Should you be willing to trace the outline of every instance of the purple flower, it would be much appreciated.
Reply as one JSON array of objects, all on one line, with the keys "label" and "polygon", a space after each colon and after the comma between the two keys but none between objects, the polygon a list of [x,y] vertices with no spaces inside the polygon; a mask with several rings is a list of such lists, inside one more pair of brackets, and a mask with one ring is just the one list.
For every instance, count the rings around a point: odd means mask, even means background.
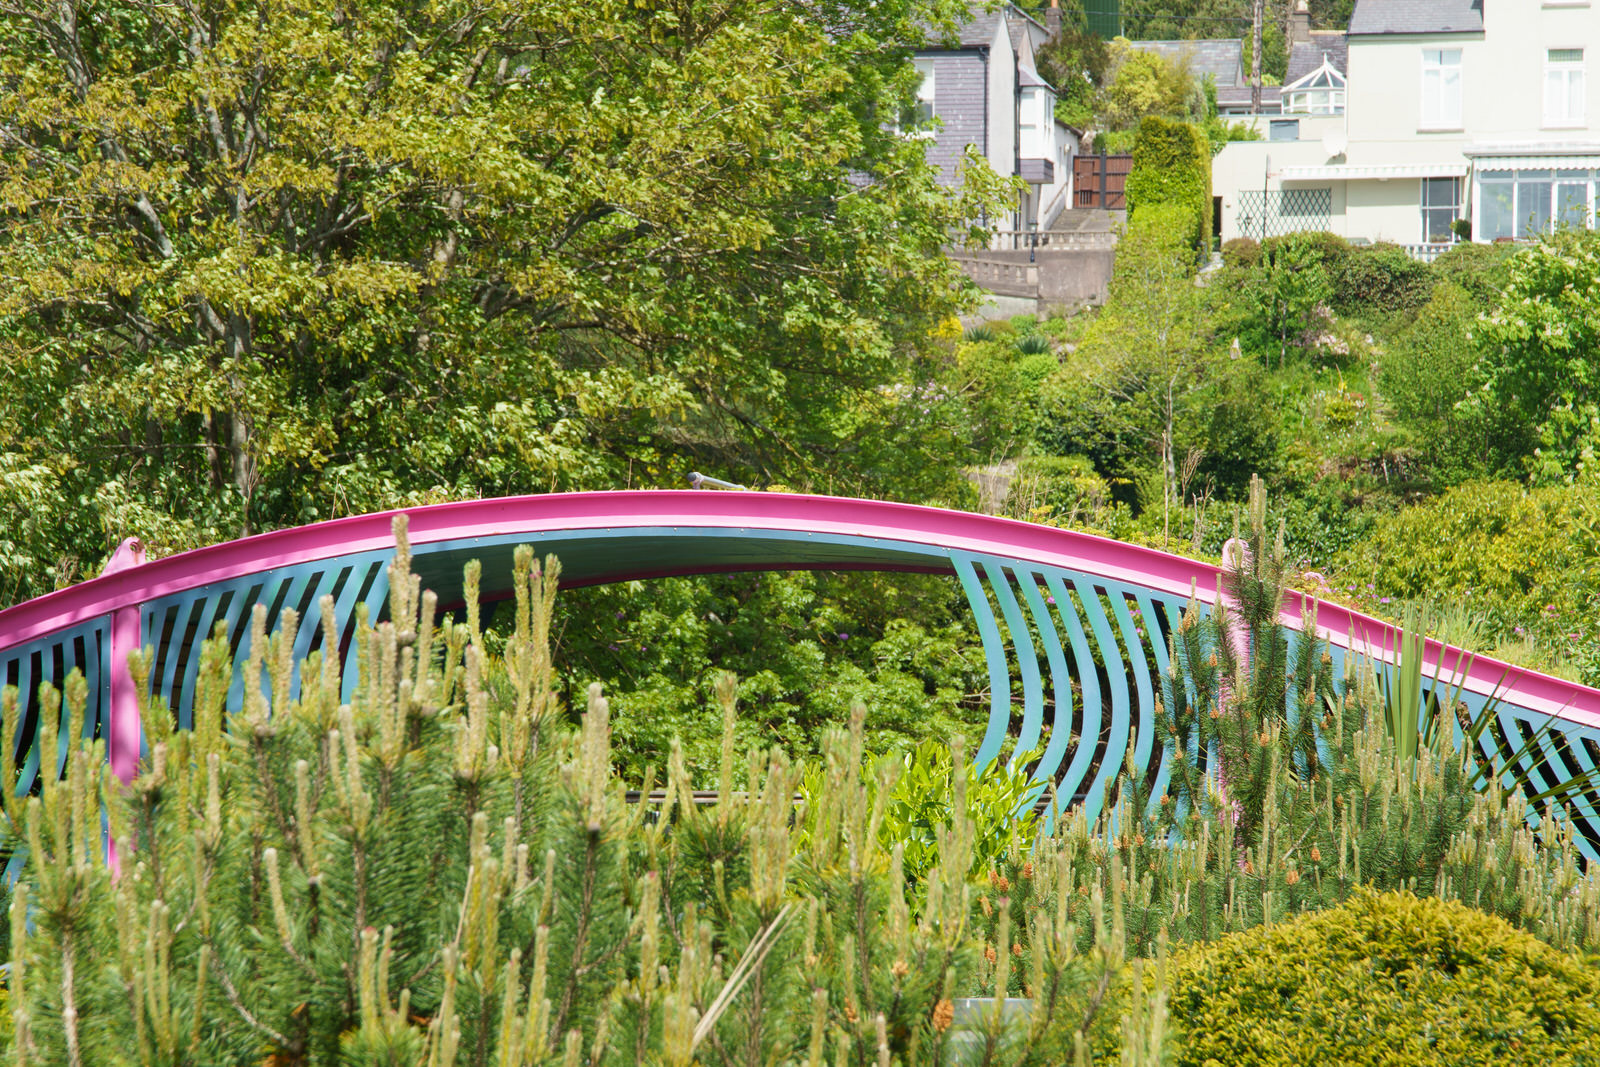
[{"label": "purple flower", "polygon": [[1045,599],[1047,604],[1054,605],[1055,601],[1053,596],[1047,596]]},{"label": "purple flower", "polygon": [[837,632],[836,636],[840,641],[849,640],[850,634],[846,632]]},{"label": "purple flower", "polygon": [[1381,597],[1378,602],[1386,604],[1391,602],[1391,597]]}]

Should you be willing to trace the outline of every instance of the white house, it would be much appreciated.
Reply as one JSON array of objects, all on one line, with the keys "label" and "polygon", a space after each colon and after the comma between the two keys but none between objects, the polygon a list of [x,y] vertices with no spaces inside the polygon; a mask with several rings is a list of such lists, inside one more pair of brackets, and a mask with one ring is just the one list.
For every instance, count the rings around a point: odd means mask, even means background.
[{"label": "white house", "polygon": [[975,11],[951,40],[932,35],[914,61],[923,78],[918,94],[918,118],[935,120],[922,133],[930,139],[927,159],[939,168],[944,183],[957,184],[965,148],[974,146],[1000,175],[1021,177],[1028,187],[1010,218],[995,220],[998,229],[1023,233],[1048,227],[1069,199],[1072,159],[1078,152],[1079,134],[1054,119],[1056,92],[1037,72],[1034,55],[1049,37],[1046,27],[1011,3]]},{"label": "white house", "polygon": [[1325,229],[1354,240],[1397,242],[1427,256],[1452,238],[1451,221],[1469,218],[1474,239],[1524,238],[1561,224],[1592,225],[1600,170],[1600,103],[1586,73],[1586,59],[1600,54],[1600,5],[1574,0],[1357,0],[1348,29],[1346,68],[1330,59],[1313,78],[1294,78],[1282,89],[1283,115],[1272,122],[1272,141],[1230,143],[1214,160],[1213,186],[1221,201],[1222,237],[1263,236],[1299,229]]}]

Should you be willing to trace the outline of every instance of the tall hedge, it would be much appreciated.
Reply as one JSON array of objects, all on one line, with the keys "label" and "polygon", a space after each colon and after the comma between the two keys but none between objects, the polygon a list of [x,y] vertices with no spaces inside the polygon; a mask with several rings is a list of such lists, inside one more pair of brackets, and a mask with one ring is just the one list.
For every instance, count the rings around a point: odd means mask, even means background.
[{"label": "tall hedge", "polygon": [[1140,123],[1133,151],[1132,169],[1126,184],[1127,209],[1131,220],[1142,207],[1154,204],[1171,204],[1184,207],[1193,212],[1194,224],[1192,238],[1198,252],[1209,252],[1212,235],[1212,198],[1211,157],[1207,140],[1198,128],[1190,124],[1157,117],[1147,117]]}]

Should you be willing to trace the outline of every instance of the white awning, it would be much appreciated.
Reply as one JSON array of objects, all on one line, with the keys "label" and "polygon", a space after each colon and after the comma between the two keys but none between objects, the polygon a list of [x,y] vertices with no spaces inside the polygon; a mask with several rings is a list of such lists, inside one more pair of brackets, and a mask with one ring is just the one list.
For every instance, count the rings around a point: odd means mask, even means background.
[{"label": "white awning", "polygon": [[1426,164],[1296,166],[1282,167],[1276,175],[1282,181],[1341,180],[1371,180],[1410,179],[1437,177],[1465,177],[1468,172],[1468,164],[1447,162]]},{"label": "white awning", "polygon": [[1592,155],[1579,155],[1503,156],[1481,157],[1475,160],[1476,169],[1480,171],[1545,170],[1587,170],[1600,166],[1600,153]]}]

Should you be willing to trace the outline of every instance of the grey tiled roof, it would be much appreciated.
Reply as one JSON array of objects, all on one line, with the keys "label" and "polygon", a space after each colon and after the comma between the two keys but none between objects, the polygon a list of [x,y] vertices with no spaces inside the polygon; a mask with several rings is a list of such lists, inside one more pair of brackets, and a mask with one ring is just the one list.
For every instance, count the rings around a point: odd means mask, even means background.
[{"label": "grey tiled roof", "polygon": [[1165,57],[1174,59],[1189,55],[1192,72],[1197,76],[1211,75],[1219,90],[1246,82],[1242,74],[1242,41],[1238,39],[1214,39],[1210,40],[1147,41],[1130,42],[1134,48],[1159,54]]},{"label": "grey tiled roof", "polygon": [[930,50],[948,47],[972,48],[985,47],[993,44],[998,26],[1005,14],[1009,12],[1008,34],[1014,51],[1019,50],[1021,34],[1025,31],[1025,22],[1031,22],[1043,32],[1044,26],[1012,3],[1000,4],[990,8],[981,0],[972,3],[970,17],[958,26],[955,42],[946,39],[938,29],[925,26],[926,48]]},{"label": "grey tiled roof", "polygon": [[1349,25],[1349,33],[1355,35],[1378,34],[1415,34],[1483,31],[1483,0],[1357,0]]},{"label": "grey tiled roof", "polygon": [[1331,66],[1342,74],[1348,74],[1348,38],[1342,31],[1313,31],[1310,41],[1296,43],[1291,51],[1284,80],[1286,86],[1320,68],[1325,54]]},{"label": "grey tiled roof", "polygon": [[[1247,84],[1217,89],[1217,102],[1219,107],[1229,108],[1246,107],[1251,104],[1251,87]],[[1263,109],[1276,110],[1280,107],[1281,86],[1262,86],[1261,91],[1261,105]]]}]

